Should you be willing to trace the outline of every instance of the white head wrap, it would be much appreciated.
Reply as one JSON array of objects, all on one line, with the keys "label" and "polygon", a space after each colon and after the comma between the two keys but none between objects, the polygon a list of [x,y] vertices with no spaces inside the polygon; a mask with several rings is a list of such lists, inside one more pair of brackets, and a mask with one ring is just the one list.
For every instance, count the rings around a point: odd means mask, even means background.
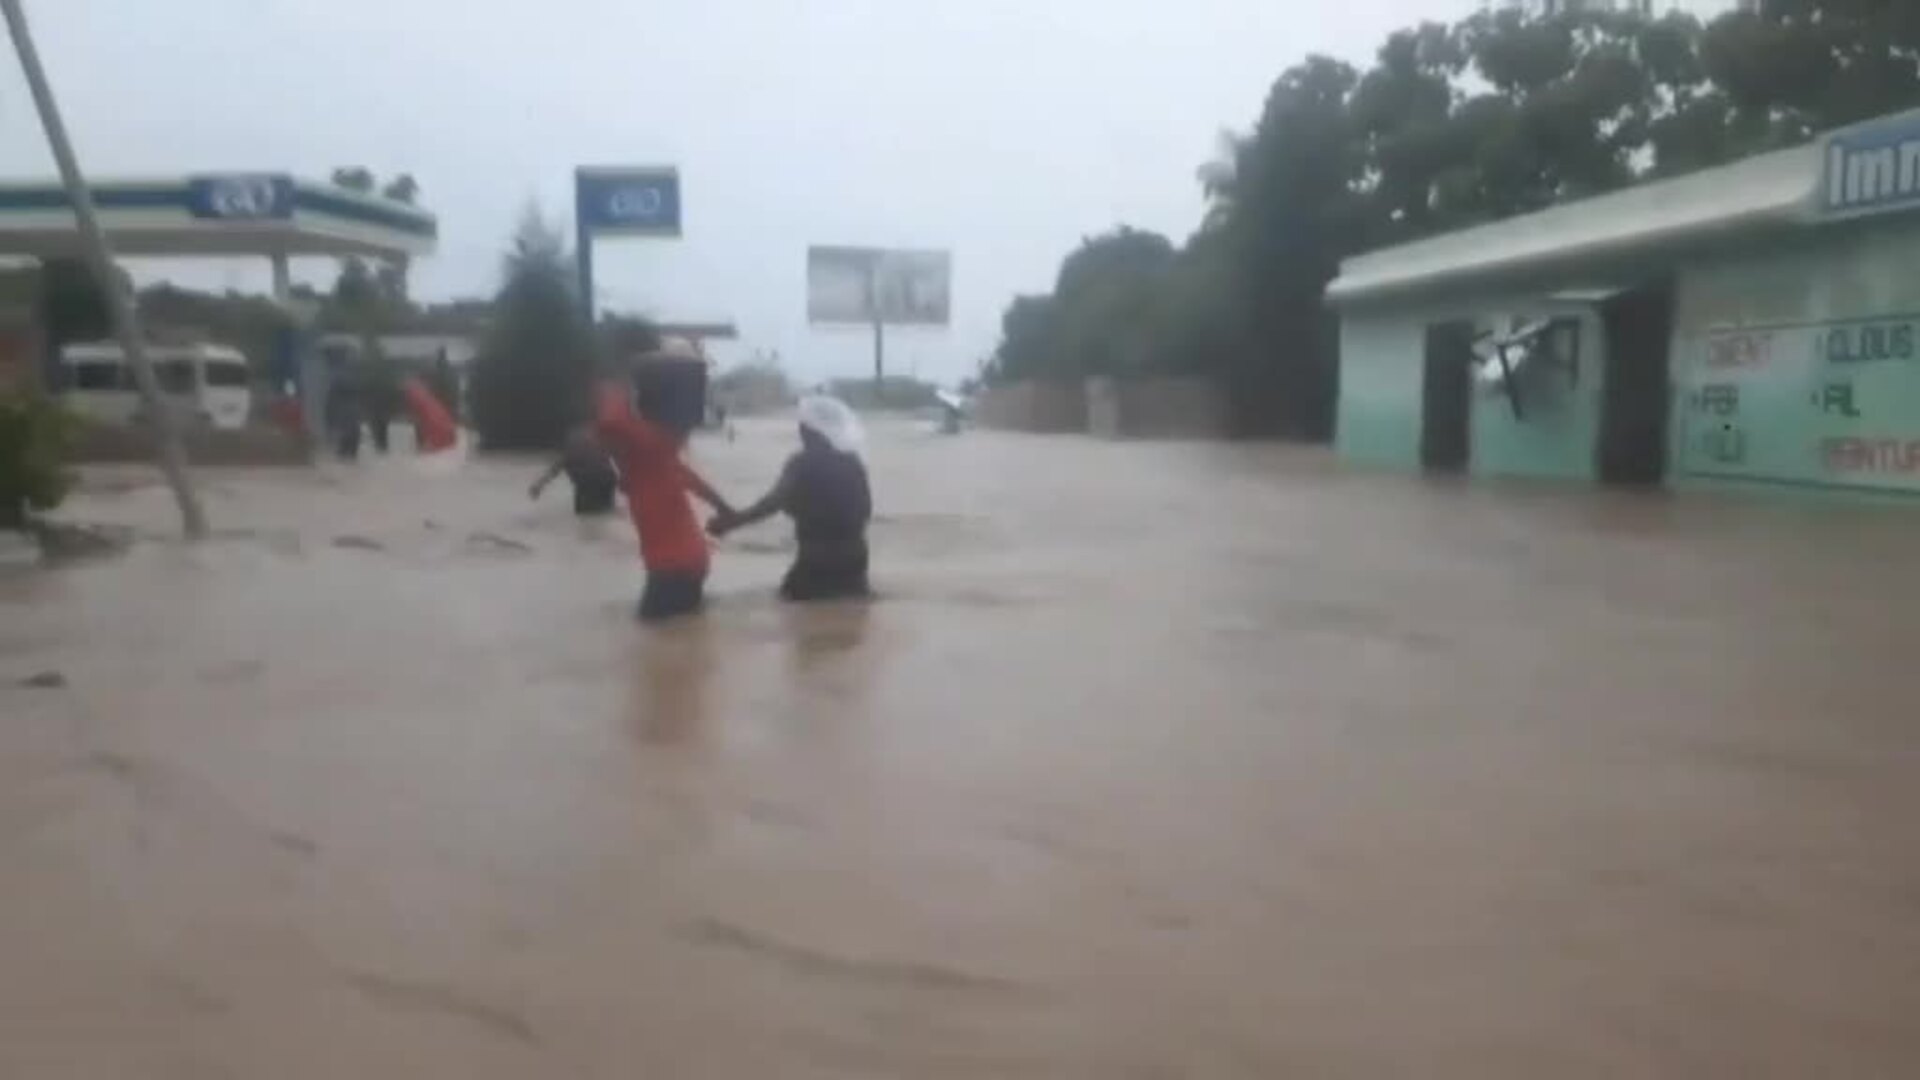
[{"label": "white head wrap", "polygon": [[822,395],[811,395],[801,399],[798,405],[799,424],[818,434],[837,450],[849,453],[859,453],[864,446],[864,431],[858,416],[849,406],[837,399]]}]

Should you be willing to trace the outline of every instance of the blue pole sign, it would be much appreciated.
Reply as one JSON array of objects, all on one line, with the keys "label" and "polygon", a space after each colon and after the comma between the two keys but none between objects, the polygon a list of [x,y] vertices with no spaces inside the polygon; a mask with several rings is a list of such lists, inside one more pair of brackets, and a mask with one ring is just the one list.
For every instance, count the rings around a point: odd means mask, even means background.
[{"label": "blue pole sign", "polygon": [[581,304],[589,327],[594,323],[594,305],[592,248],[596,235],[678,238],[681,234],[681,197],[678,170],[672,167],[581,167],[575,170],[576,250]]},{"label": "blue pole sign", "polygon": [[681,200],[678,172],[672,168],[597,168],[583,167],[576,170],[576,213],[582,233],[599,235],[614,234],[677,237],[681,234]]}]

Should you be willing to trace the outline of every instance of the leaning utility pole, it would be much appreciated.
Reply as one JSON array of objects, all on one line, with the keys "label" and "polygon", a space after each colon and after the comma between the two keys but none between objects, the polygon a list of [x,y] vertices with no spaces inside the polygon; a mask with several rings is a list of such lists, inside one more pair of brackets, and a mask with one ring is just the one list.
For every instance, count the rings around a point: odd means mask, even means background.
[{"label": "leaning utility pole", "polygon": [[7,26],[75,216],[87,259],[107,301],[116,336],[135,375],[139,390],[156,427],[162,470],[177,502],[185,534],[190,540],[205,537],[207,526],[203,510],[192,487],[176,419],[162,399],[154,372],[149,363],[132,298],[122,286],[88,187],[81,172],[28,27],[21,0],[0,0]]}]

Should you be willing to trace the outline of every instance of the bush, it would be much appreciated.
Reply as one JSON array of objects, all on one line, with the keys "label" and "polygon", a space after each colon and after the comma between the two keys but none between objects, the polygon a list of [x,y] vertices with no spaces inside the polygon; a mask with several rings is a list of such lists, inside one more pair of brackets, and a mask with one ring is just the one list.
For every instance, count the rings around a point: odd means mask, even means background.
[{"label": "bush", "polygon": [[77,431],[75,419],[53,399],[41,394],[0,390],[0,528],[20,528],[30,510],[47,510],[59,504],[71,485],[71,474],[64,468]]}]

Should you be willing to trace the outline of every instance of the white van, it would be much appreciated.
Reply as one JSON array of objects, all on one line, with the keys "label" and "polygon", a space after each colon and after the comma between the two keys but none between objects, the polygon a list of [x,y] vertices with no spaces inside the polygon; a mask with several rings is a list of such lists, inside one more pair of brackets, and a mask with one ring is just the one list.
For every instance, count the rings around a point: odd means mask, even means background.
[{"label": "white van", "polygon": [[[246,426],[252,410],[251,372],[243,353],[215,343],[181,344],[150,344],[146,348],[163,395],[186,421],[221,429],[237,429]],[[128,425],[144,420],[143,402],[119,344],[110,342],[71,344],[61,351],[61,399],[77,414],[103,424]]]}]

